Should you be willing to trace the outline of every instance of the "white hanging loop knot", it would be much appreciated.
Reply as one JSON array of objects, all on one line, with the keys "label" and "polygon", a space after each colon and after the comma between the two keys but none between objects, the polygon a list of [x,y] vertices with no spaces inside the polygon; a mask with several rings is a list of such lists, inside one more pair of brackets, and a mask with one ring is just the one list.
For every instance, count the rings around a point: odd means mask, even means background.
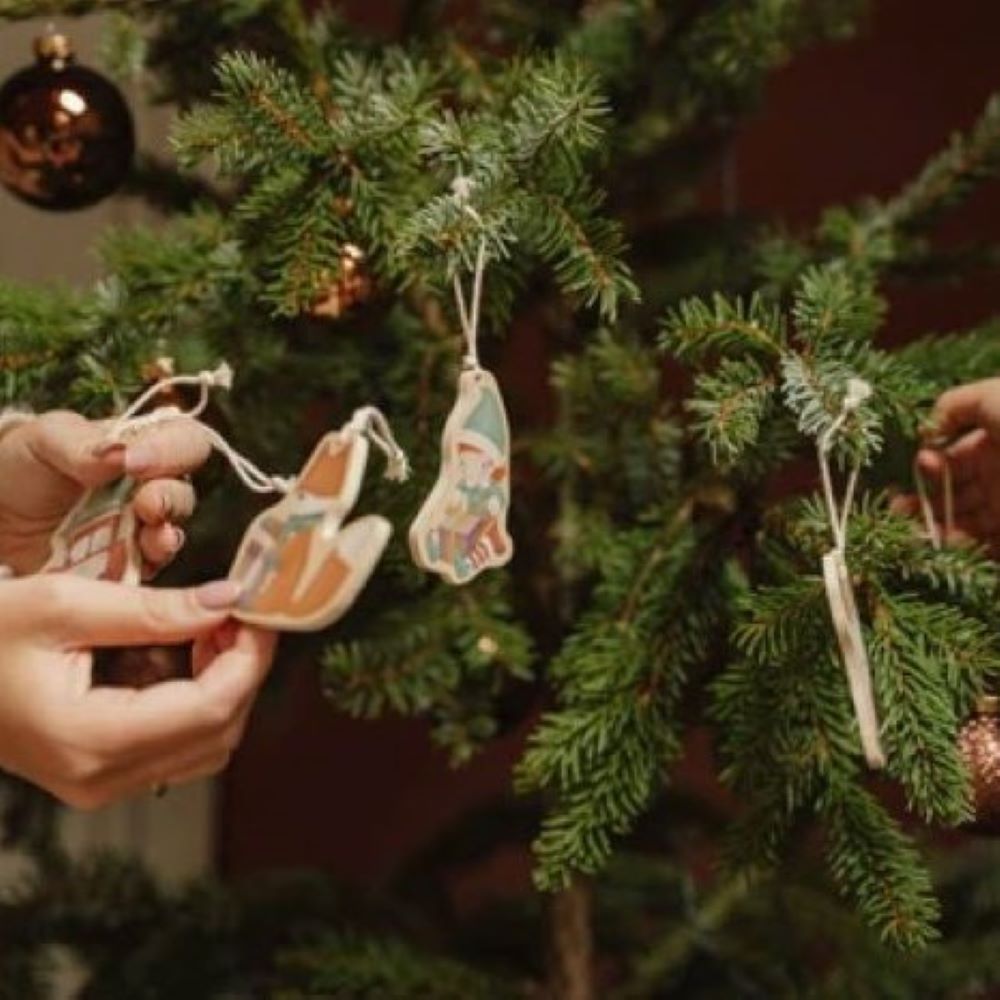
[{"label": "white hanging loop knot", "polygon": [[850,378],[839,414],[819,440],[818,446],[821,477],[826,505],[835,547],[843,552],[846,548],[848,521],[860,472],[860,461],[856,461],[849,475],[842,505],[838,505],[834,493],[829,457],[837,435],[851,415],[872,395],[872,386],[862,378]]},{"label": "white hanging loop knot", "polygon": [[408,457],[395,438],[388,420],[378,408],[371,406],[357,409],[345,429],[350,433],[365,435],[383,452],[387,459],[386,478],[392,481],[402,482],[409,478],[410,468]]},{"label": "white hanging loop knot", "polygon": [[872,686],[872,674],[846,557],[848,524],[861,468],[860,459],[856,460],[850,472],[842,501],[838,505],[833,486],[830,456],[837,435],[843,428],[849,418],[872,394],[872,386],[862,379],[852,378],[848,384],[839,414],[818,442],[818,455],[825,502],[834,546],[822,559],[823,576],[835,632],[847,675],[864,754],[869,767],[879,770],[885,766],[886,758],[881,743],[878,718]]},{"label": "white hanging loop knot", "polygon": [[[472,282],[471,303],[467,302],[460,275],[456,273],[453,279],[453,286],[456,304],[465,342],[465,353],[462,365],[467,369],[477,369],[481,367],[478,350],[478,338],[487,250],[486,238],[482,237],[478,247]],[[453,181],[451,187],[453,196],[457,204],[478,223],[482,223],[482,217],[470,203],[471,195],[475,187],[475,181],[471,178],[460,174]]]},{"label": "white hanging loop knot", "polygon": [[954,504],[954,484],[950,462],[945,448],[946,442],[934,441],[931,446],[937,448],[942,462],[942,491],[944,522],[944,529],[943,533],[936,519],[924,476],[915,457],[913,471],[919,503],[927,535],[934,550],[941,550],[948,538],[952,536],[955,527]]},{"label": "white hanging loop knot", "polygon": [[[106,436],[108,445],[118,443],[126,433],[134,433],[146,426],[183,417],[197,418],[207,408],[211,389],[215,387],[229,390],[233,383],[233,373],[231,367],[223,361],[215,370],[201,372],[191,375],[173,375],[160,379],[135,400],[113,423]],[[182,410],[176,406],[161,407],[148,414],[138,416],[140,412],[166,390],[185,385],[198,385],[200,389],[198,402],[188,410]]]},{"label": "white hanging loop knot", "polygon": [[[233,370],[225,361],[216,368],[189,375],[171,375],[159,380],[132,403],[111,425],[102,443],[105,450],[146,428],[176,420],[190,420],[199,425],[208,437],[213,447],[228,461],[236,475],[249,490],[258,493],[288,493],[295,479],[266,474],[248,458],[234,448],[220,432],[198,419],[206,408],[213,388],[231,389],[233,382]],[[141,414],[142,410],[170,387],[198,385],[200,391],[198,401],[187,411],[173,405],[158,408],[149,413]]]}]

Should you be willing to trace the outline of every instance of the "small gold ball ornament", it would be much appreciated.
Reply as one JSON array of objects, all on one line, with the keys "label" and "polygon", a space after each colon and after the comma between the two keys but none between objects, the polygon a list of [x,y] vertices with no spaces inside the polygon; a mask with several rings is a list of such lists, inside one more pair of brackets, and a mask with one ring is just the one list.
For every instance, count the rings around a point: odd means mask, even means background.
[{"label": "small gold ball ornament", "polygon": [[973,716],[961,729],[958,739],[958,747],[969,773],[973,790],[975,818],[967,827],[972,832],[992,836],[1000,836],[1000,696],[986,696],[979,699]]},{"label": "small gold ball ornament", "polygon": [[374,289],[374,284],[365,263],[365,254],[357,245],[348,243],[342,246],[337,275],[333,277],[324,292],[314,301],[309,310],[310,315],[319,318],[338,319],[356,305],[362,304],[370,298]]}]

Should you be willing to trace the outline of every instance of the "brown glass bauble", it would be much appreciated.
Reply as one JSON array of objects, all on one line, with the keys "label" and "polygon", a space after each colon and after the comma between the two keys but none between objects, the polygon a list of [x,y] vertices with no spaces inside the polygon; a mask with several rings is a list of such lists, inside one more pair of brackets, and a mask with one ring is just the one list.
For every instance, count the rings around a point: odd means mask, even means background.
[{"label": "brown glass bauble", "polygon": [[135,150],[134,128],[130,111],[119,90],[102,75],[75,63],[68,38],[50,33],[36,40],[36,64],[13,75],[0,90],[0,181],[15,196],[40,208],[58,211],[80,209],[99,202],[119,188],[130,170]]},{"label": "brown glass bauble", "polygon": [[973,788],[975,818],[967,827],[970,831],[991,836],[1000,836],[1000,698],[989,696],[980,699],[977,703],[975,714],[960,730],[958,742],[959,750],[968,770]]}]

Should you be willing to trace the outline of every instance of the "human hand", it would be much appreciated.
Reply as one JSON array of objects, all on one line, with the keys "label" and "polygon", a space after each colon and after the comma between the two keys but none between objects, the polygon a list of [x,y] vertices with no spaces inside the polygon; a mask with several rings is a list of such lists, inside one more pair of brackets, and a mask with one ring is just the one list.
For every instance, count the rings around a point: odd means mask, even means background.
[{"label": "human hand", "polygon": [[[993,378],[960,386],[943,393],[934,408],[928,433],[948,444],[942,449],[922,448],[916,459],[931,488],[931,497],[936,520],[944,521],[943,485],[946,463],[952,480],[954,523],[949,540],[953,542],[973,541],[986,547],[994,557],[1000,557],[1000,378]],[[915,513],[919,508],[916,497],[909,496],[896,499],[895,509]]]},{"label": "human hand", "polygon": [[[58,573],[0,582],[0,766],[40,786],[68,804],[87,810],[162,784],[177,784],[222,770],[240,740],[256,695],[269,672],[275,635],[227,620],[239,589],[228,580],[189,590],[155,589],[92,581]],[[94,647],[178,644],[192,640],[192,679],[168,681],[141,689],[93,686]]]},{"label": "human hand", "polygon": [[37,572],[49,558],[51,536],[86,489],[106,484],[127,474],[140,482],[132,502],[139,525],[138,542],[146,565],[144,574],[147,578],[173,559],[184,543],[184,532],[178,527],[195,509],[195,493],[190,484],[178,478],[202,465],[212,450],[207,435],[195,421],[173,421],[149,428],[126,444],[100,449],[109,424],[91,421],[73,412],[53,411],[13,428],[0,438],[0,564],[10,565],[19,576]]}]

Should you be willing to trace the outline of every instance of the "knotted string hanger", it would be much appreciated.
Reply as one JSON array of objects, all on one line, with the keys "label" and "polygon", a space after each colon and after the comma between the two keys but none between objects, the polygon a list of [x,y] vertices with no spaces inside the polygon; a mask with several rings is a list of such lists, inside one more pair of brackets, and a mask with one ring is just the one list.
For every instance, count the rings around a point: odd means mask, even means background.
[{"label": "knotted string hanger", "polygon": [[404,482],[410,475],[410,465],[406,454],[396,440],[387,419],[379,409],[373,406],[369,406],[357,409],[345,429],[354,433],[366,435],[386,456],[387,462],[385,477],[392,481]]},{"label": "knotted string hanger", "polygon": [[[113,422],[104,439],[103,448],[109,448],[146,427],[178,420],[190,420],[199,425],[207,436],[213,448],[225,458],[243,484],[254,493],[288,493],[294,486],[295,478],[267,474],[240,452],[217,430],[198,419],[207,406],[211,388],[232,388],[233,372],[228,364],[223,363],[213,371],[205,371],[192,375],[171,375],[160,380],[138,398]],[[410,470],[407,456],[396,440],[387,419],[381,411],[372,406],[358,409],[344,428],[345,432],[365,435],[385,454],[387,461],[386,477],[399,482],[408,478]],[[198,385],[200,389],[199,399],[190,409],[184,410],[176,406],[163,407],[146,414],[140,414],[141,410],[167,389],[182,385]]]},{"label": "knotted string hanger", "polygon": [[871,386],[862,379],[850,379],[840,412],[831,425],[818,441],[818,454],[824,497],[834,546],[822,559],[824,581],[834,627],[847,676],[864,755],[870,768],[884,768],[886,761],[880,738],[878,717],[873,693],[871,669],[846,558],[849,519],[860,473],[861,461],[856,459],[850,471],[842,502],[837,504],[829,458],[837,436],[849,418],[872,394]]},{"label": "knotted string hanger", "polygon": [[857,460],[850,471],[842,503],[838,505],[834,492],[830,459],[830,455],[837,436],[849,418],[872,394],[872,387],[862,379],[852,378],[848,382],[840,413],[818,441],[818,456],[824,495],[831,531],[835,547],[842,552],[846,550],[848,522],[860,473],[861,463]]},{"label": "knotted string hanger", "polygon": [[[267,474],[240,452],[218,431],[199,419],[207,406],[212,388],[230,389],[233,382],[233,370],[224,362],[215,369],[188,375],[170,375],[159,380],[134,401],[111,425],[102,443],[105,450],[121,442],[124,437],[133,435],[146,428],[178,420],[190,420],[199,425],[207,436],[213,448],[226,459],[241,482],[253,493],[288,493],[295,481],[291,478]],[[200,388],[198,401],[187,410],[173,405],[162,407],[145,414],[139,413],[168,388],[196,385]]]},{"label": "knotted string hanger", "polygon": [[[480,366],[478,347],[478,339],[487,251],[487,243],[484,235],[480,241],[477,251],[472,282],[471,303],[467,301],[460,274],[456,272],[453,278],[453,286],[457,310],[465,341],[464,367],[477,370]],[[452,190],[455,200],[464,211],[481,225],[483,219],[469,202],[475,181],[468,177],[460,175],[452,183]]]},{"label": "knotted string hanger", "polygon": [[[107,435],[109,442],[117,443],[126,431],[132,432],[138,430],[143,426],[182,416],[197,418],[207,408],[211,388],[216,387],[230,390],[233,382],[233,371],[226,362],[222,362],[214,371],[205,370],[191,375],[169,375],[160,379],[135,400],[113,423]],[[186,411],[174,406],[161,407],[146,415],[138,416],[140,412],[168,388],[196,385],[200,388],[198,403]]]}]

